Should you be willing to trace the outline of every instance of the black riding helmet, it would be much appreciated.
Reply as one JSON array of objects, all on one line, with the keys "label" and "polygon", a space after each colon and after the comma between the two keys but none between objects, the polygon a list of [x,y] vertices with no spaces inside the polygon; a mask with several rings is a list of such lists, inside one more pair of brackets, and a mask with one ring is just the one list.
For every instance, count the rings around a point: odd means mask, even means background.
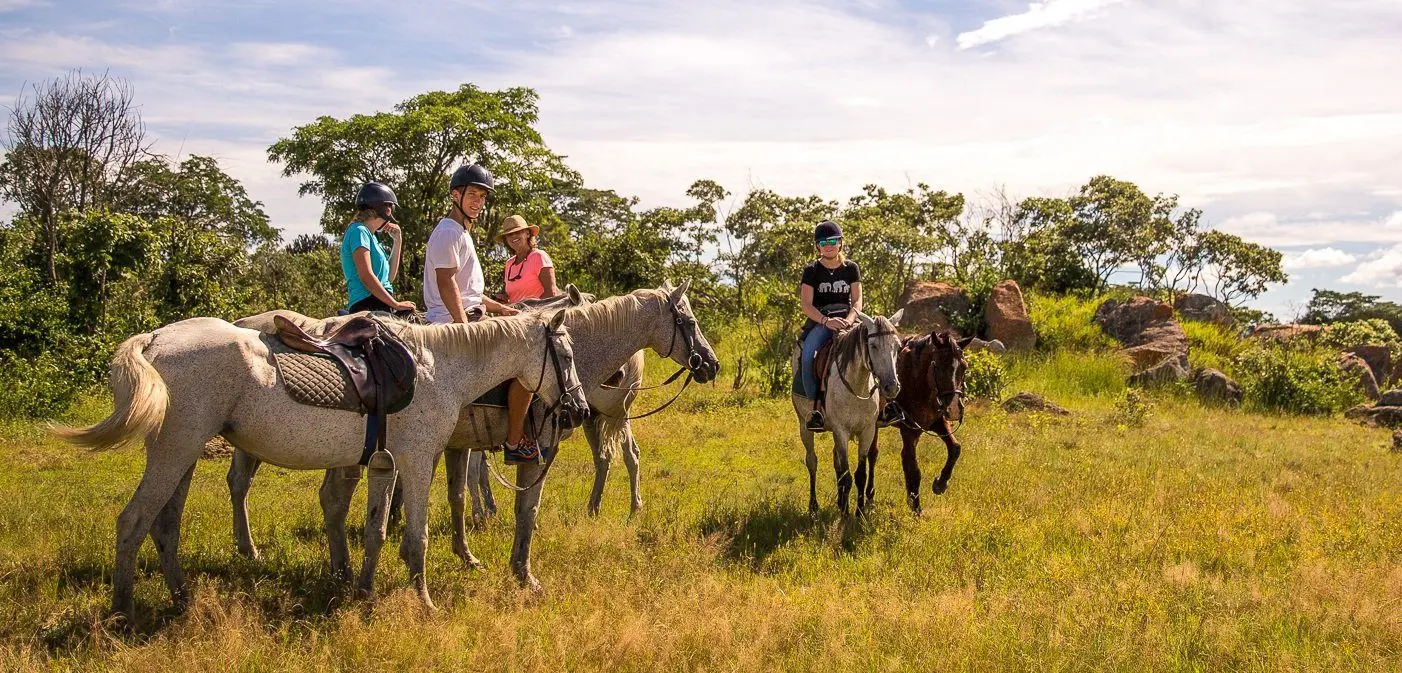
[{"label": "black riding helmet", "polygon": [[393,191],[384,184],[377,182],[368,182],[363,185],[358,192],[355,199],[355,206],[356,210],[373,209],[382,218],[389,222],[398,224],[393,216],[388,206],[392,205],[397,206],[397,199]]},{"label": "black riding helmet", "polygon": [[817,225],[814,232],[815,242],[832,238],[841,238],[843,235],[840,226],[836,223],[830,220],[824,220]]},{"label": "black riding helmet", "polygon": [[450,190],[473,185],[481,187],[487,190],[490,195],[494,189],[494,179],[491,173],[483,166],[476,164],[471,164],[457,168],[452,177],[450,183]]}]

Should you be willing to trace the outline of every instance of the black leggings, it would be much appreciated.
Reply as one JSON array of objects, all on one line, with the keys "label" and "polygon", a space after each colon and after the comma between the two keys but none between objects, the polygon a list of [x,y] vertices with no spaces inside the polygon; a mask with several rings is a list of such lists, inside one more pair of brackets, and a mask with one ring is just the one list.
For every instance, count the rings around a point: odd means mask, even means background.
[{"label": "black leggings", "polygon": [[390,313],[402,317],[407,317],[412,315],[413,311],[409,309],[394,309],[373,295],[367,297],[349,307],[348,312],[353,313],[365,311],[377,311]]}]

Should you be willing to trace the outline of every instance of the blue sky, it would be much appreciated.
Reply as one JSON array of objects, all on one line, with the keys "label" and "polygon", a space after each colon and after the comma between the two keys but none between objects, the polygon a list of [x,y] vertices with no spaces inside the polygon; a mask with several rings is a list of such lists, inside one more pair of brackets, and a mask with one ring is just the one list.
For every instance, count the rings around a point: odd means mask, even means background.
[{"label": "blue sky", "polygon": [[690,181],[706,176],[741,194],[753,186],[844,200],[870,181],[896,189],[919,181],[978,197],[1001,186],[1013,197],[1066,194],[1094,174],[1109,173],[1205,210],[1204,222],[1285,251],[1292,282],[1255,302],[1287,318],[1308,298],[1310,287],[1360,290],[1402,301],[1402,89],[1394,84],[1402,67],[1402,4],[1394,0],[1337,0],[1327,3],[1280,0],[1048,0],[1044,2],[744,2],[608,1],[584,4],[533,2],[241,2],[0,0],[0,99],[74,67],[109,71],[132,81],[159,152],[212,154],[260,200],[286,237],[316,229],[320,204],[296,196],[296,183],[266,161],[265,148],[288,130],[317,116],[380,111],[415,93],[473,82],[485,87],[530,86],[541,92],[542,133],[591,184],[639,196],[645,206],[679,204]]}]

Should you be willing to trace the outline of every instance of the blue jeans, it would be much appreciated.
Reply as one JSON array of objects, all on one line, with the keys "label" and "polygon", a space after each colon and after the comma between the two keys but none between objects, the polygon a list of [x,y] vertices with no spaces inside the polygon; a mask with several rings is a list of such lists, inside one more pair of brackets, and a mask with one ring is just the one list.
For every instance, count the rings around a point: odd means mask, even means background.
[{"label": "blue jeans", "polygon": [[813,368],[813,363],[818,350],[831,339],[833,332],[823,325],[815,325],[807,334],[803,340],[800,361],[800,375],[804,392],[807,399],[816,401],[818,397],[818,380]]}]

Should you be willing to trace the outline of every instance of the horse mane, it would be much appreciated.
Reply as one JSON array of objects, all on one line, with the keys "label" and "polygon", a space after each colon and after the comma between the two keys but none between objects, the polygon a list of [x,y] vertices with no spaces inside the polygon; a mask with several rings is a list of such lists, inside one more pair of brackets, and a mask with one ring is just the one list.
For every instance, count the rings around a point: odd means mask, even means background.
[{"label": "horse mane", "polygon": [[473,323],[463,323],[424,325],[404,324],[398,331],[399,336],[408,342],[431,351],[441,351],[476,359],[498,358],[501,352],[492,350],[489,344],[497,345],[503,340],[528,340],[532,335],[532,328],[544,323],[542,317],[532,314],[526,314],[525,318],[510,317],[489,319]]},{"label": "horse mane", "polygon": [[861,358],[860,350],[865,339],[864,329],[860,322],[838,334],[834,338],[834,352],[835,362],[842,367]]},{"label": "horse mane", "polygon": [[639,289],[627,294],[610,297],[602,300],[572,308],[571,319],[587,322],[591,328],[597,329],[610,333],[625,333],[638,328],[636,321],[638,313],[647,309],[650,303],[655,300],[658,307],[664,305],[668,296],[659,289]]}]

